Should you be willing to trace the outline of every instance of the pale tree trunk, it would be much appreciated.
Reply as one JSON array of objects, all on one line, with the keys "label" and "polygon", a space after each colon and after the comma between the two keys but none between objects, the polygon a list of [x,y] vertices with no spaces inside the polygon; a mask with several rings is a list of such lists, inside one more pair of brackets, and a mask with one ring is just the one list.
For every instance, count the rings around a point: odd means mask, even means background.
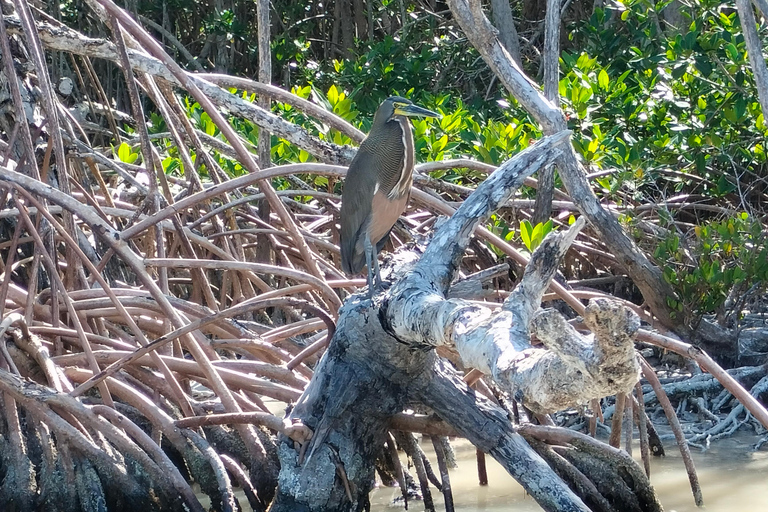
[{"label": "pale tree trunk", "polygon": [[[271,85],[271,64],[269,0],[258,0],[257,7],[258,42],[259,56],[259,70],[258,74],[259,82],[266,85]],[[259,165],[262,170],[271,167],[271,133],[267,129],[259,128],[258,149]],[[272,246],[265,235],[258,235],[259,242],[256,257],[259,262],[272,263],[273,259]],[[271,212],[269,201],[265,198],[258,201],[258,210],[260,218],[268,224]],[[271,100],[268,95],[260,94],[258,103],[261,108],[268,112],[271,110]]]},{"label": "pale tree trunk", "polygon": [[[560,10],[561,0],[548,0],[545,21],[545,36],[542,60],[544,80],[544,95],[554,106],[560,106],[559,89],[559,44],[561,15]],[[551,216],[554,193],[554,173],[556,169],[552,166],[548,166],[539,173],[537,191],[532,220],[533,226],[547,221]]]},{"label": "pale tree trunk", "polygon": [[755,5],[757,6],[761,13],[764,19],[768,19],[768,0],[754,0]]},{"label": "pale tree trunk", "polygon": [[738,11],[744,37],[747,48],[748,57],[751,65],[761,107],[764,117],[768,117],[768,69],[766,66],[761,43],[756,27],[756,23],[751,2],[748,0],[736,0],[736,4]]},{"label": "pale tree trunk", "polygon": [[661,13],[663,19],[666,25],[665,30],[668,34],[684,34],[688,31],[685,25],[690,23],[690,20],[683,13],[684,4],[678,0],[674,0],[665,7]]},{"label": "pale tree trunk", "polygon": [[[566,233],[549,236],[535,252],[522,281],[497,314],[462,300],[445,298],[475,228],[510,198],[526,177],[554,160],[568,144],[567,131],[544,139],[499,167],[436,233],[418,263],[413,253],[400,253],[388,277],[395,282],[386,292],[365,300],[359,295],[348,300],[340,312],[337,330],[306,391],[286,420],[288,437],[282,437],[279,449],[281,464],[278,493],[270,511],[332,511],[365,510],[374,480],[374,460],[380,455],[392,417],[407,408],[432,411],[457,433],[494,457],[546,511],[588,511],[583,492],[578,494],[543,459],[509,421],[506,411],[472,391],[449,363],[436,355],[435,347],[456,349],[465,367],[475,367],[492,377],[500,388],[534,411],[544,413],[631,389],[640,377],[633,346],[633,334],[639,326],[638,317],[624,308],[607,302],[591,304],[584,321],[594,330],[594,338],[581,336],[553,311],[539,312],[540,300],[563,255],[583,224],[579,222]],[[624,461],[621,466],[632,474],[637,487],[629,492],[643,504],[637,510],[661,510],[638,465]],[[533,333],[547,348],[532,348],[529,341]]]},{"label": "pale tree trunk", "polygon": [[499,35],[500,40],[518,66],[522,67],[522,61],[518,35],[515,27],[513,15],[509,0],[491,0],[491,7],[493,19]]}]

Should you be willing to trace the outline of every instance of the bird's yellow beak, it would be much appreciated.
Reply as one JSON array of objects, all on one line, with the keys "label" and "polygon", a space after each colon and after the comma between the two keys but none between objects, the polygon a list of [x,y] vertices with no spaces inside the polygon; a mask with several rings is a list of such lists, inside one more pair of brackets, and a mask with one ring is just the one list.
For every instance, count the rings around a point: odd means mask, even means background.
[{"label": "bird's yellow beak", "polygon": [[394,115],[401,115],[409,117],[418,116],[438,118],[442,118],[441,114],[437,113],[414,104],[402,103],[396,103],[394,107]]}]

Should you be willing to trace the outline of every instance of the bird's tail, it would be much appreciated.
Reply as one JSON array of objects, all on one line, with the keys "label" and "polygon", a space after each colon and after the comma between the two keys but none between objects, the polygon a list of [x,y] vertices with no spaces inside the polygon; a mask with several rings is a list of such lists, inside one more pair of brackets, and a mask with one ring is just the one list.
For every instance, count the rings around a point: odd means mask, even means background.
[{"label": "bird's tail", "polygon": [[[358,275],[362,270],[366,263],[365,251],[362,243],[359,237],[351,241],[342,240],[340,245],[341,253],[341,263],[342,269],[347,275],[352,276]],[[389,231],[382,239],[377,242],[373,256],[374,258],[378,257],[378,254],[389,239]]]},{"label": "bird's tail", "polygon": [[355,276],[359,274],[365,265],[365,252],[362,243],[357,243],[357,237],[354,237],[350,240],[342,240],[340,245],[341,253],[341,263],[342,269],[348,276]]}]

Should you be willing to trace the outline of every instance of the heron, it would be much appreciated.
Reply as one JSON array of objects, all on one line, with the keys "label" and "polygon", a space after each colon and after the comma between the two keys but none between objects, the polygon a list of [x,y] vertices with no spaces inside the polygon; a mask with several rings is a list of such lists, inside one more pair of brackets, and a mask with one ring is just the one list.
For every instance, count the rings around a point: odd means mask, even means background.
[{"label": "heron", "polygon": [[376,111],[370,132],[361,144],[348,169],[342,193],[340,242],[342,270],[347,274],[353,276],[360,273],[364,265],[368,266],[367,282],[370,297],[382,284],[378,261],[378,253],[386,242],[393,226],[406,207],[411,190],[415,157],[413,136],[409,117],[418,116],[438,118],[440,114],[421,107],[406,98],[395,96],[385,99]]}]

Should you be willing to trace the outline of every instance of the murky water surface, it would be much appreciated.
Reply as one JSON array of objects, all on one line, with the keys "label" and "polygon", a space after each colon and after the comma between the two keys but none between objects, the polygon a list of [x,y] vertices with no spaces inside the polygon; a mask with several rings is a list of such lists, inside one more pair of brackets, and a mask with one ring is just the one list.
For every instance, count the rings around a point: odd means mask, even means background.
[{"label": "murky water surface", "polygon": [[[722,440],[705,453],[693,451],[693,455],[704,497],[705,509],[698,509],[694,504],[686,473],[676,447],[665,442],[667,457],[652,459],[651,480],[666,511],[689,512],[697,511],[716,512],[768,512],[768,451],[753,452],[750,446],[757,441],[754,437]],[[541,511],[541,509],[506,472],[490,457],[486,457],[489,483],[488,487],[480,487],[477,483],[477,477],[474,448],[465,441],[454,444],[460,468],[451,471],[451,482],[456,510],[463,512],[488,511]],[[402,502],[393,505],[392,500],[399,494],[399,490],[388,488],[379,488],[372,493],[372,512],[390,512],[403,509]],[[438,512],[442,509],[442,497],[436,489],[431,488]],[[425,510],[421,502],[410,502],[408,510],[417,512]],[[430,442],[423,445],[436,469],[435,457],[428,451]]]}]

